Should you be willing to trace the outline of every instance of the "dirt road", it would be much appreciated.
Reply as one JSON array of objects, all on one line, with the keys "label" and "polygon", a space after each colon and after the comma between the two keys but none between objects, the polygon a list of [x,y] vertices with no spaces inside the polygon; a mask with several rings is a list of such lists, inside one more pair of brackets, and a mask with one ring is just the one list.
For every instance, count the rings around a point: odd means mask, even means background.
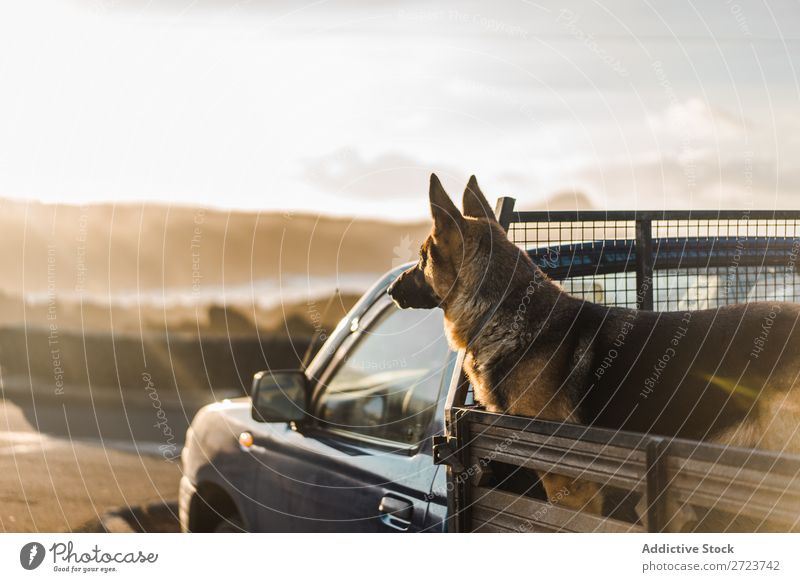
[{"label": "dirt road", "polygon": [[155,410],[146,404],[121,406],[119,402],[90,403],[84,400],[69,401],[55,398],[33,400],[30,395],[14,395],[0,401],[0,531],[13,532],[37,531],[41,532],[70,531],[91,528],[105,512],[118,508],[176,501],[180,471],[179,454],[186,427],[194,411],[164,406],[162,415],[169,419],[171,439],[166,440]]}]

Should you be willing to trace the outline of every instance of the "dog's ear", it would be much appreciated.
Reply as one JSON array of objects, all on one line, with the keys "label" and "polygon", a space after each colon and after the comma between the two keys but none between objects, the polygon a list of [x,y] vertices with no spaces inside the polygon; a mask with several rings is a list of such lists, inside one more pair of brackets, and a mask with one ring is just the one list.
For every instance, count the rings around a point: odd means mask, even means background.
[{"label": "dog's ear", "polygon": [[434,232],[439,234],[455,227],[459,228],[463,218],[460,212],[447,194],[438,178],[435,174],[431,174],[429,195],[431,212],[434,224]]},{"label": "dog's ear", "polygon": [[476,178],[473,174],[469,180],[463,195],[463,204],[464,216],[476,218],[488,218],[492,220],[496,220],[494,213],[492,209],[479,187]]}]

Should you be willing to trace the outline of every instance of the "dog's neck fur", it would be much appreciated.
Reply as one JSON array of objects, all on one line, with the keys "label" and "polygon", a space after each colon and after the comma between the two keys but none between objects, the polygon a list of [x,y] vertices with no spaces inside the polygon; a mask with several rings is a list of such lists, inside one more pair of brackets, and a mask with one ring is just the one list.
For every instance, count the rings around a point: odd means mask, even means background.
[{"label": "dog's neck fur", "polygon": [[561,356],[555,353],[539,353],[533,346],[539,334],[548,334],[548,319],[552,316],[556,302],[570,302],[574,300],[556,283],[548,279],[524,252],[508,242],[517,252],[499,253],[494,256],[511,257],[505,261],[497,260],[481,266],[472,265],[470,271],[484,273],[481,281],[459,281],[453,299],[444,304],[446,333],[452,348],[466,350],[464,368],[474,387],[476,400],[491,411],[539,417],[562,421],[573,420],[573,405],[564,394],[558,392]]},{"label": "dog's neck fur", "polygon": [[530,259],[525,252],[506,241],[516,252],[510,254],[517,260],[493,263],[490,256],[486,265],[473,265],[472,270],[484,274],[479,282],[458,279],[453,297],[444,304],[446,332],[452,349],[466,349],[475,355],[487,349],[495,350],[500,342],[508,348],[523,345],[531,340],[531,334],[543,325],[556,301],[566,294],[561,287],[549,279]]}]

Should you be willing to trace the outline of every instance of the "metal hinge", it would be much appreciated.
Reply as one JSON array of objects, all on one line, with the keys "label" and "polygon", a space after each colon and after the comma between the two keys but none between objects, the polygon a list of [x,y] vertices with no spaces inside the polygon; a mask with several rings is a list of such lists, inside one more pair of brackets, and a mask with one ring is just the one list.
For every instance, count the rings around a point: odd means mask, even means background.
[{"label": "metal hinge", "polygon": [[464,471],[464,467],[458,457],[455,445],[455,439],[447,437],[443,435],[437,435],[432,437],[432,445],[433,463],[437,465],[445,465],[450,466],[455,473],[459,473]]}]

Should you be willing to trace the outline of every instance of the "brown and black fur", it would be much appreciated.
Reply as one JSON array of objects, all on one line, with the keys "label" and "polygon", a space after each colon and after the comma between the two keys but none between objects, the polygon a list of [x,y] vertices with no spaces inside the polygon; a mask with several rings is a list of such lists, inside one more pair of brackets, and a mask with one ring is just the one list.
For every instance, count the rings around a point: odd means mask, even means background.
[{"label": "brown and black fur", "polygon": [[[464,194],[462,214],[449,199],[435,175],[431,177],[430,202],[434,222],[432,232],[421,247],[419,263],[401,275],[388,291],[400,307],[430,308],[438,305],[444,310],[446,333],[452,348],[466,350],[465,369],[474,387],[476,400],[490,411],[772,450],[800,452],[800,380],[800,305],[788,303],[749,303],[691,312],[648,312],[594,304],[566,293],[558,284],[548,279],[525,252],[509,241],[472,176]],[[595,485],[552,475],[541,478],[549,497],[566,486],[571,494],[560,496],[564,505],[600,513],[603,499]],[[757,340],[763,336],[765,322],[770,330],[756,351]],[[669,353],[667,365],[658,363]]]}]

